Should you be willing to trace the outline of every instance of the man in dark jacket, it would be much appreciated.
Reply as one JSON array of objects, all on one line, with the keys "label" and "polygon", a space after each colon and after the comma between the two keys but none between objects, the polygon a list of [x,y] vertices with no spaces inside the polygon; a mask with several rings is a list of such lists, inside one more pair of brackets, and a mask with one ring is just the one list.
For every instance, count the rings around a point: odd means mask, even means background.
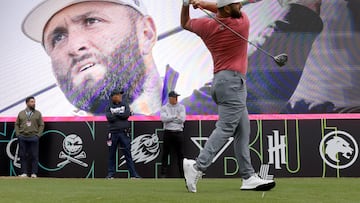
[{"label": "man in dark jacket", "polygon": [[106,117],[109,123],[109,133],[107,143],[109,147],[108,173],[107,178],[110,179],[114,178],[115,170],[115,161],[118,144],[120,144],[122,150],[126,161],[127,167],[130,173],[130,178],[138,178],[139,176],[136,171],[133,160],[131,154],[131,141],[129,137],[129,132],[130,124],[128,119],[131,114],[129,105],[122,100],[122,96],[124,92],[121,90],[114,90],[111,94],[111,100],[109,104],[106,109]]}]

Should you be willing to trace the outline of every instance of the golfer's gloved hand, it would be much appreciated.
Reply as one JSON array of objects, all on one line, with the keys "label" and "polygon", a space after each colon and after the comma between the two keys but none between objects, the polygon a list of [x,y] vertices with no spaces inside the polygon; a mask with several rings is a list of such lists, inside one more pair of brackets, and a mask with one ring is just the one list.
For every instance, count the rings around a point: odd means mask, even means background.
[{"label": "golfer's gloved hand", "polygon": [[183,0],[183,5],[186,6],[192,5],[194,9],[201,8],[201,0]]},{"label": "golfer's gloved hand", "polygon": [[201,8],[202,8],[201,4],[201,0],[190,0],[190,2],[193,6],[194,9]]}]

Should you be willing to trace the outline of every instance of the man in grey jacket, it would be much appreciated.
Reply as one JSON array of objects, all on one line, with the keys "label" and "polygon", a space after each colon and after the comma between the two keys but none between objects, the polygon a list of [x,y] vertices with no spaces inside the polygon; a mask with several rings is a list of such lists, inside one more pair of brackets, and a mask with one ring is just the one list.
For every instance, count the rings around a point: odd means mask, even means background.
[{"label": "man in grey jacket", "polygon": [[172,149],[176,151],[177,156],[178,166],[179,172],[181,177],[183,177],[183,166],[182,161],[184,157],[183,154],[183,144],[184,140],[183,133],[184,124],[186,117],[185,106],[178,103],[177,97],[181,95],[178,95],[174,90],[168,93],[169,101],[166,105],[162,106],[160,116],[162,121],[164,125],[165,133],[164,131],[163,146],[162,162],[161,173],[161,177],[166,177],[166,171],[169,161],[168,157]]},{"label": "man in grey jacket", "polygon": [[[25,103],[26,101],[26,109],[19,112],[15,125],[15,131],[19,141],[20,158],[21,166],[21,173],[20,177],[28,177],[28,168],[27,166],[29,161],[31,161],[31,178],[37,178],[38,169],[39,151],[39,139],[42,135],[44,130],[44,122],[41,113],[35,109],[35,98],[32,96],[26,98]],[[29,156],[25,155],[29,154]]]}]

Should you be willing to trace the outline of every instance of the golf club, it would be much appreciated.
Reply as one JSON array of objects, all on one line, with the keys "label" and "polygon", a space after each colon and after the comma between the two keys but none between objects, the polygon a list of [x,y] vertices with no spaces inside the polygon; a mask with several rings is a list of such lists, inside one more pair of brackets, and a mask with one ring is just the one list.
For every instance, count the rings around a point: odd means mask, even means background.
[{"label": "golf club", "polygon": [[250,44],[258,49],[265,54],[270,57],[275,61],[278,66],[283,66],[287,63],[288,59],[288,58],[287,54],[283,53],[276,56],[271,55],[270,53],[258,46],[252,42],[248,40],[240,34],[222,22],[218,19],[202,8],[199,7],[200,11],[201,10],[207,15],[211,18],[215,20],[215,21],[223,26],[236,35]]}]

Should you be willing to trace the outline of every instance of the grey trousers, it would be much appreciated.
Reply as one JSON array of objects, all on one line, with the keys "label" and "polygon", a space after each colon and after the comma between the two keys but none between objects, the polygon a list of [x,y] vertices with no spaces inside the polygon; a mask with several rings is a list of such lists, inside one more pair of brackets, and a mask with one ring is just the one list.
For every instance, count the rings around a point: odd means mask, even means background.
[{"label": "grey trousers", "polygon": [[204,171],[211,165],[213,159],[217,153],[230,137],[234,137],[234,150],[235,156],[239,165],[239,172],[241,177],[246,179],[255,173],[251,162],[249,147],[250,125],[246,103],[247,92],[246,89],[246,77],[239,72],[223,70],[217,73],[214,76],[211,92],[212,92],[212,96],[218,107],[218,111],[219,119],[216,123],[216,127],[210,136],[204,147],[197,158],[196,162],[196,166],[199,170]]}]

